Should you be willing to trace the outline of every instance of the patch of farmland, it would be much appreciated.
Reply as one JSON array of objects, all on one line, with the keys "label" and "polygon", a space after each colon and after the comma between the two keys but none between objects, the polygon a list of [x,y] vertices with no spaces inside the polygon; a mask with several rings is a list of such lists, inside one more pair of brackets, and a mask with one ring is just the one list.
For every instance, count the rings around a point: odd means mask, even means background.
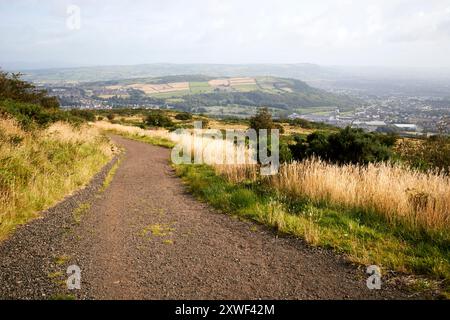
[{"label": "patch of farmland", "polygon": [[210,86],[214,87],[225,86],[230,86],[230,80],[228,79],[213,79],[215,80],[211,80],[208,82]]},{"label": "patch of farmland", "polygon": [[242,78],[232,78],[228,80],[230,80],[230,84],[231,86],[248,85],[256,85],[256,80],[253,78],[244,77]]},{"label": "patch of farmland", "polygon": [[254,78],[244,77],[235,77],[237,78],[217,79],[211,80],[208,82],[210,86],[214,87],[229,86],[233,87],[236,86],[252,85],[256,85],[256,81]]},{"label": "patch of farmland", "polygon": [[131,84],[126,86],[126,88],[129,88],[143,91],[146,94],[152,95],[154,94],[167,93],[179,91],[189,91],[189,82],[175,82],[177,83],[157,84],[153,84],[137,83]]}]

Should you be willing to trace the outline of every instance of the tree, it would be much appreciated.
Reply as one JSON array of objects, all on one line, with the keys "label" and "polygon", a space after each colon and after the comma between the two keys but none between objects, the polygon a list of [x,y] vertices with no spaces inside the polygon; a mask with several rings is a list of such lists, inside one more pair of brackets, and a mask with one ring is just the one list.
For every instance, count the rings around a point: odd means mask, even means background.
[{"label": "tree", "polygon": [[192,118],[192,114],[187,112],[182,112],[184,113],[178,113],[175,117],[176,120],[187,121],[187,120],[191,120]]},{"label": "tree", "polygon": [[254,117],[251,117],[249,121],[250,123],[250,128],[255,130],[258,132],[262,129],[268,129],[269,131],[275,127],[273,122],[272,117],[268,109],[269,108],[261,108]]},{"label": "tree", "polygon": [[173,127],[174,124],[170,118],[161,112],[152,112],[146,117],[145,122],[148,126],[159,127],[164,127],[166,128]]},{"label": "tree", "polygon": [[441,170],[447,174],[450,174],[450,137],[443,135],[437,135],[421,140],[403,140],[396,148],[396,150],[402,160],[409,164],[412,167],[424,171],[432,169],[437,169]]},{"label": "tree", "polygon": [[0,100],[11,100],[19,102],[36,104],[40,106],[45,109],[59,109],[59,103],[56,97],[52,97],[48,96],[48,92],[45,90],[36,88],[36,86],[31,83],[21,80],[21,73],[7,73],[0,70]]}]

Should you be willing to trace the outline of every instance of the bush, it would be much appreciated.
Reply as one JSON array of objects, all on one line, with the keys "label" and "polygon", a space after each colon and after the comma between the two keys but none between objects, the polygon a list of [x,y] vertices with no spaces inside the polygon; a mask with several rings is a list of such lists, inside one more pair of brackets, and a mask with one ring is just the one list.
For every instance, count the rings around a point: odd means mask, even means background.
[{"label": "bush", "polygon": [[450,138],[442,135],[430,137],[422,141],[412,140],[403,140],[396,149],[401,159],[407,163],[412,167],[424,171],[432,169],[437,169],[441,170],[447,174],[450,174]]},{"label": "bush", "polygon": [[145,122],[148,126],[169,128],[174,126],[174,124],[170,118],[161,112],[152,112],[146,117]]},{"label": "bush", "polygon": [[85,120],[88,121],[94,122],[96,119],[94,112],[87,110],[73,109],[69,111],[69,112],[71,116],[77,117]]},{"label": "bush", "polygon": [[274,128],[275,127],[273,122],[272,117],[268,109],[266,108],[261,108],[254,117],[251,117],[249,121],[250,123],[250,128],[256,130],[259,134],[259,130],[263,129],[267,129],[269,130]]},{"label": "bush", "polygon": [[0,101],[0,114],[7,114],[14,117],[18,122],[23,129],[28,130],[32,129],[36,126],[45,126],[52,122],[58,120],[58,114],[57,112],[45,109],[38,105],[37,104],[25,103],[9,100]]},{"label": "bush", "polygon": [[287,140],[283,137],[280,139],[279,148],[279,159],[281,163],[284,163],[293,161],[293,155]]},{"label": "bush", "polygon": [[115,114],[111,113],[110,112],[107,116],[107,118],[109,121],[113,121],[115,118]]},{"label": "bush", "polygon": [[184,121],[191,120],[192,118],[192,114],[185,112],[184,113],[180,113],[175,116],[175,119],[178,120]]},{"label": "bush", "polygon": [[296,143],[290,147],[295,160],[302,160],[312,156],[316,156],[328,161],[340,164],[346,164],[350,163],[357,164],[367,164],[373,162],[388,161],[392,155],[392,149],[396,140],[396,136],[389,136],[373,133],[367,133],[360,129],[353,129],[348,127],[336,133],[330,134],[320,132],[316,132],[307,136],[306,141],[300,137],[296,137]]},{"label": "bush", "polygon": [[56,97],[51,97],[47,95],[47,91],[45,90],[38,89],[31,83],[21,80],[21,74],[7,73],[0,70],[0,100],[11,100],[24,103],[35,104],[45,109],[59,109],[59,103]]}]

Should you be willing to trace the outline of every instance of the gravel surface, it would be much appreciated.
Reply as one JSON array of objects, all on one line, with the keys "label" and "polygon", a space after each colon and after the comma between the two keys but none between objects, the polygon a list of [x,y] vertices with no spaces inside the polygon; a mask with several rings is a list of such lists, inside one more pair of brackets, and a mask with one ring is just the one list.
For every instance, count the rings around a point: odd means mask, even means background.
[{"label": "gravel surface", "polygon": [[[288,237],[279,237],[269,229],[251,222],[241,221],[216,212],[190,195],[168,163],[170,150],[114,136],[114,141],[126,150],[111,185],[103,193],[99,188],[112,163],[107,166],[95,178],[90,186],[78,192],[44,214],[42,218],[18,229],[11,238],[0,245],[0,298],[39,299],[70,298],[85,299],[407,299],[408,291],[393,282],[383,283],[382,290],[369,290],[366,286],[367,274],[328,250],[310,247],[300,240]],[[81,290],[69,291],[65,289],[66,268],[75,264],[81,268]],[[81,217],[79,223],[74,220],[74,211]]]}]

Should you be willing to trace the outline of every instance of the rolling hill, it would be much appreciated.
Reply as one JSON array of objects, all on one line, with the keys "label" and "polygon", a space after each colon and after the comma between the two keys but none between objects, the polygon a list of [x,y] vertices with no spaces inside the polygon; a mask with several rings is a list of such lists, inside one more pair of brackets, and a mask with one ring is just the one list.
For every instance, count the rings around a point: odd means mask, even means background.
[{"label": "rolling hill", "polygon": [[338,108],[342,110],[351,110],[360,102],[356,99],[342,95],[333,94],[323,90],[311,87],[306,83],[297,79],[281,78],[269,76],[253,77],[214,77],[203,75],[174,75],[170,76],[147,78],[137,78],[80,83],[75,85],[71,84],[49,86],[50,91],[59,97],[63,106],[80,106],[82,101],[92,101],[93,105],[112,107],[142,107],[155,106],[216,115],[227,115],[243,117],[253,114],[256,108],[262,106],[271,108],[274,114],[284,115],[294,112],[303,112],[306,108],[312,112],[330,111]]}]

